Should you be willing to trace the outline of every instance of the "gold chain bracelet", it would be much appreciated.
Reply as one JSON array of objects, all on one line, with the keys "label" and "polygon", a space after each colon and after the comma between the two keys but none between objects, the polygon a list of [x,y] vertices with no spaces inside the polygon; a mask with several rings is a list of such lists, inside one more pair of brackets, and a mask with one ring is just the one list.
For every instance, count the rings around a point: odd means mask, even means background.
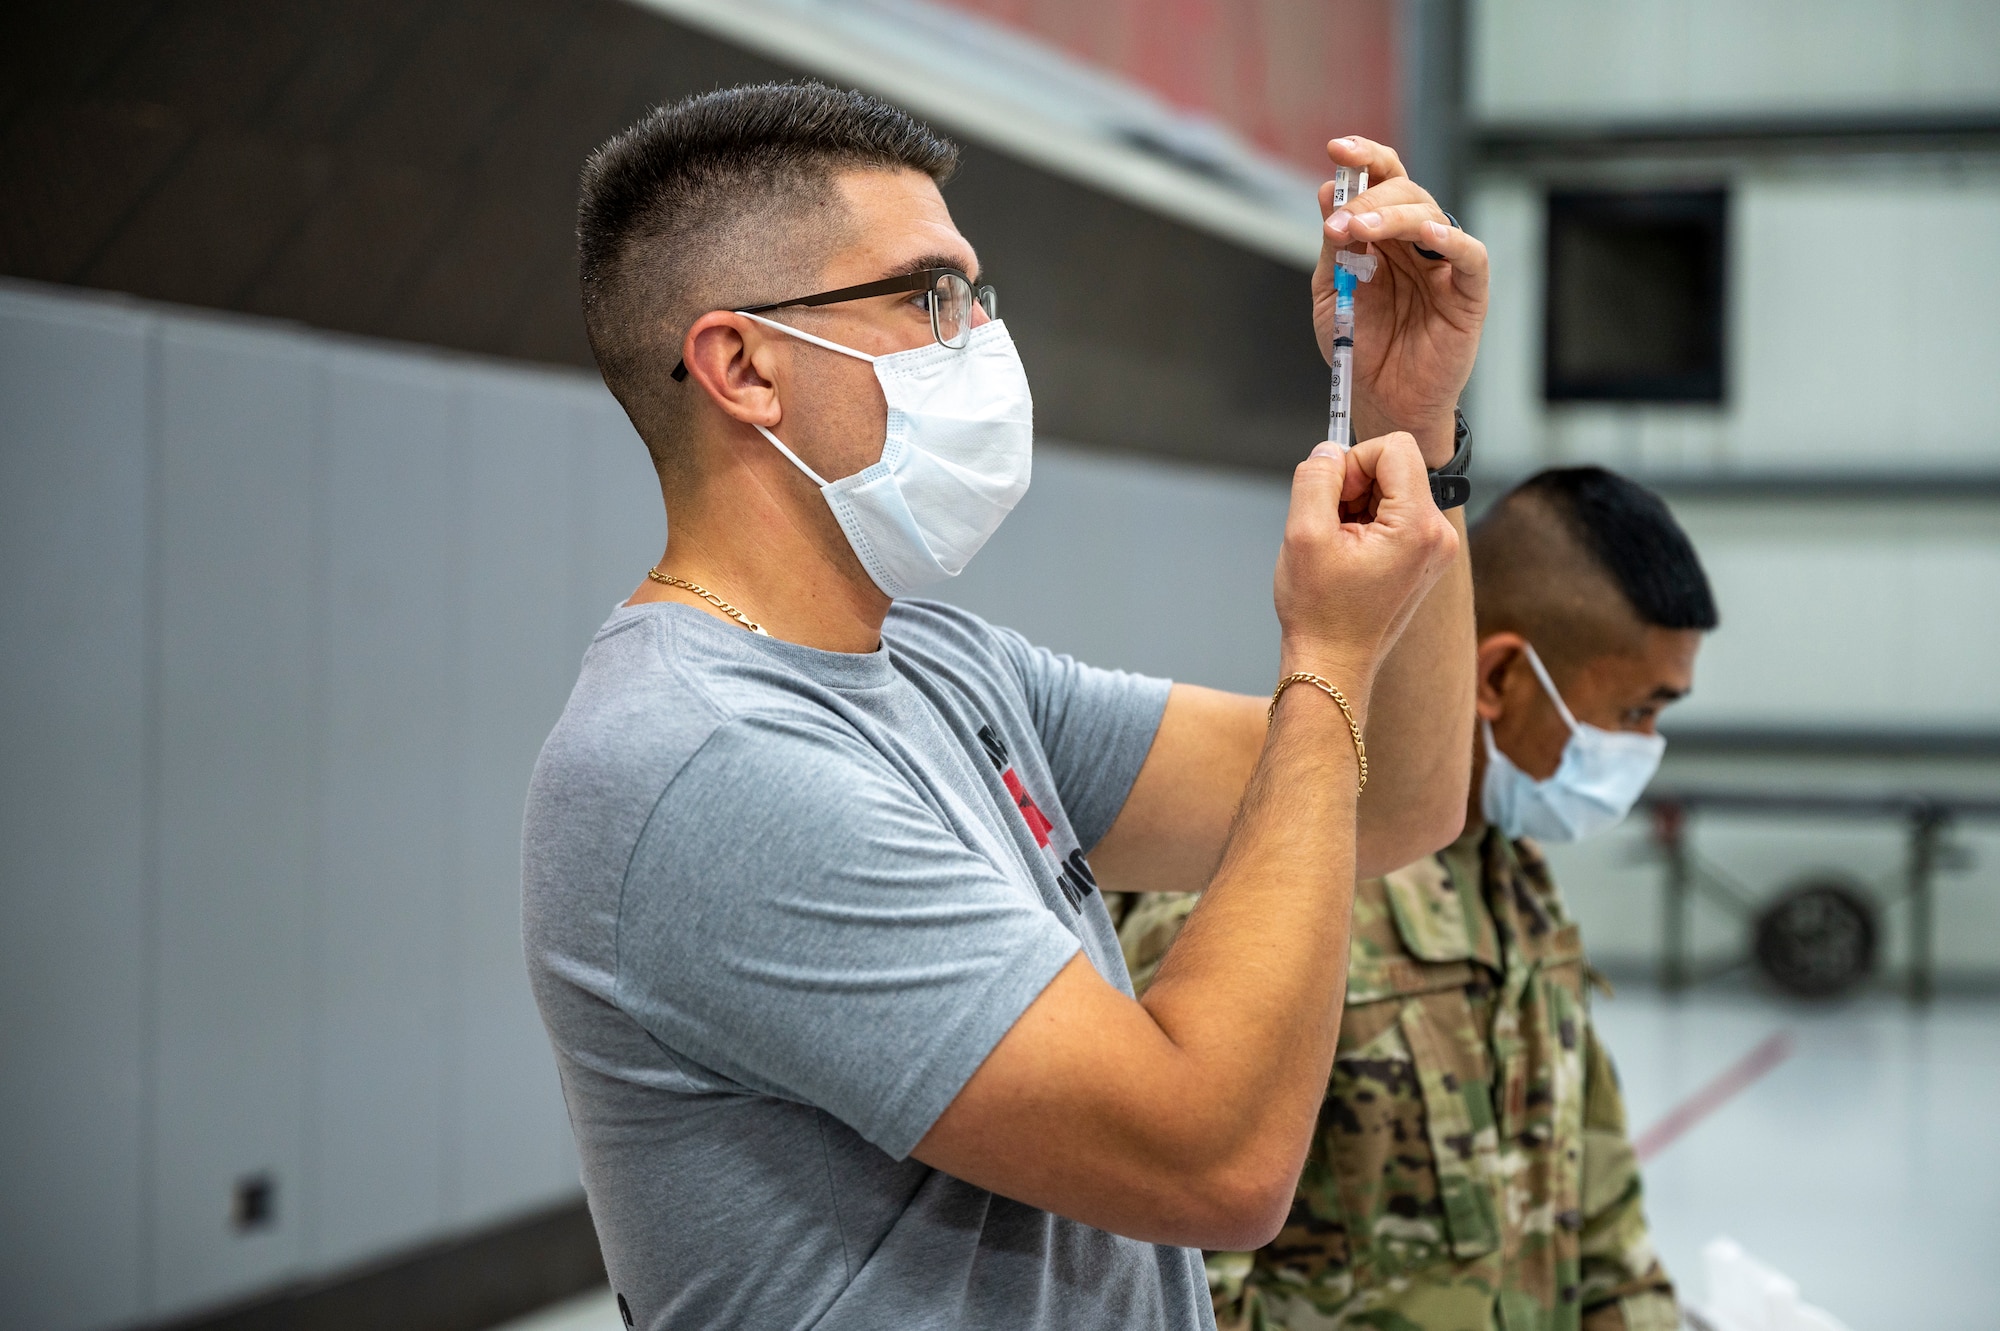
[{"label": "gold chain bracelet", "polygon": [[1350,730],[1359,765],[1359,778],[1357,796],[1366,788],[1369,772],[1367,752],[1361,729],[1347,700],[1339,689],[1324,678],[1309,672],[1295,672],[1280,679],[1274,691],[1267,715],[1267,727],[1274,721],[1277,702],[1287,688],[1296,683],[1310,684],[1328,696],[1340,709]]}]

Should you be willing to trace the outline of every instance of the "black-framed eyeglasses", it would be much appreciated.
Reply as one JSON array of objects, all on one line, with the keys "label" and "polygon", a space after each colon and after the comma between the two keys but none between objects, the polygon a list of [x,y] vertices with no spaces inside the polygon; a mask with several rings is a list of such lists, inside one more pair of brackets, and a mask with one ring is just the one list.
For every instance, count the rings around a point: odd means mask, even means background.
[{"label": "black-framed eyeglasses", "polygon": [[[734,313],[757,314],[790,307],[814,307],[903,292],[924,292],[935,341],[947,347],[960,350],[967,345],[973,325],[972,311],[975,305],[990,319],[997,318],[997,293],[992,285],[975,286],[966,274],[954,268],[927,268],[912,273],[784,301],[736,309]],[[677,362],[671,377],[677,382],[685,379],[688,372],[684,360]]]}]

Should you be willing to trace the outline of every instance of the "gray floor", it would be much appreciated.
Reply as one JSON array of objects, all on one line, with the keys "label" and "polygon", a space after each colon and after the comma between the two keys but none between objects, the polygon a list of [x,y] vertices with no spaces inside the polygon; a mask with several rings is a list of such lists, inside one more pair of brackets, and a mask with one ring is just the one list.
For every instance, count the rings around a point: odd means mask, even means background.
[{"label": "gray floor", "polygon": [[605,1289],[572,1298],[527,1317],[509,1323],[493,1331],[626,1331],[611,1291]]},{"label": "gray floor", "polygon": [[[2000,1323],[2000,1147],[1993,1125],[2000,1098],[2000,1001],[1946,999],[1921,1012],[1894,998],[1872,998],[1830,1007],[1804,1007],[1737,990],[1701,991],[1676,1001],[1631,985],[1596,1010],[1624,1080],[1635,1135],[1650,1126],[1773,1033],[1790,1032],[1792,1055],[1664,1148],[1647,1167],[1649,1207],[1660,1249],[1690,1297],[1701,1299],[1698,1250],[1722,1233],[1798,1281],[1805,1296],[1859,1331],[1989,1331]],[[509,1326],[508,1331],[619,1331],[621,1323],[608,1293],[588,1295]]]},{"label": "gray floor", "polygon": [[1793,1055],[1660,1153],[1646,1168],[1650,1212],[1662,1254],[1691,1297],[1702,1298],[1697,1252],[1706,1240],[1725,1233],[1799,1282],[1804,1296],[1860,1331],[1991,1331],[2000,1321],[2000,1149],[1992,1123],[2000,1094],[2000,1002],[1943,999],[1924,1012],[1892,998],[1872,998],[1829,1008],[1806,1007],[1738,992],[1697,993],[1677,1001],[1631,987],[1596,1011],[1625,1083],[1635,1133],[1643,1130],[1770,1034],[1788,1030],[1795,1041]]}]

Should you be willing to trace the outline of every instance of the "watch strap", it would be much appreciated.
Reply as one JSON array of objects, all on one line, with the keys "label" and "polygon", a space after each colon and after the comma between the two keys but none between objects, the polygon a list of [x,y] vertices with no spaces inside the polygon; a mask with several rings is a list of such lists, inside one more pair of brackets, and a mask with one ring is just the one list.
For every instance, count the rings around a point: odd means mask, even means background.
[{"label": "watch strap", "polygon": [[1470,463],[1472,440],[1468,424],[1462,412],[1454,407],[1454,454],[1445,464],[1429,472],[1429,483],[1434,502],[1440,510],[1447,510],[1465,505],[1471,497],[1471,483],[1466,474]]}]

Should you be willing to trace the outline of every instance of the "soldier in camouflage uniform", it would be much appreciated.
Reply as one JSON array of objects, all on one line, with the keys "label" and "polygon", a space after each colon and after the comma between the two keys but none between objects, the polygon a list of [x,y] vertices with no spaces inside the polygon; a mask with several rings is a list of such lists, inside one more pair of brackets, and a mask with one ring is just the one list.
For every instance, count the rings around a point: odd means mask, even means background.
[{"label": "soldier in camouflage uniform", "polygon": [[[1674,1331],[1681,1324],[1670,1284],[1651,1247],[1618,1081],[1589,1016],[1593,974],[1537,844],[1489,821],[1522,821],[1515,805],[1485,788],[1493,761],[1481,743],[1465,835],[1436,855],[1356,888],[1346,1004],[1333,1074],[1287,1227],[1257,1253],[1211,1253],[1207,1265],[1223,1330],[1532,1331]],[[1658,500],[1632,483],[1592,467],[1544,473],[1500,501],[1471,536],[1480,641],[1479,708],[1507,768],[1548,790],[1567,749],[1570,727],[1527,659],[1538,643],[1571,714],[1586,725],[1649,734],[1659,710],[1686,691],[1701,633],[1717,622],[1712,599],[1691,545]],[[1192,893],[1128,898],[1120,931],[1135,985],[1144,991],[1197,900]]]}]

